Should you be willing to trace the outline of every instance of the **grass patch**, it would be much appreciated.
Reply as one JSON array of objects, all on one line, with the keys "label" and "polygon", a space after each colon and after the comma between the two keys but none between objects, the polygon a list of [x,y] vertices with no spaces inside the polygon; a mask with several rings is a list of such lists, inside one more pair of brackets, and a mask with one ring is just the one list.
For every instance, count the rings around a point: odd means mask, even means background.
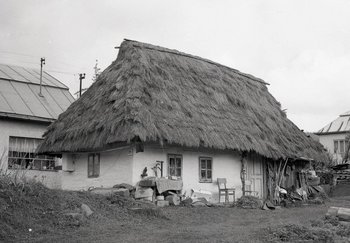
[{"label": "grass patch", "polygon": [[277,227],[272,227],[268,228],[267,241],[272,242],[303,242],[307,241],[316,242],[346,242],[350,237],[350,225],[342,224],[338,219],[334,217],[335,218],[327,218],[320,220],[315,220],[311,221],[311,225],[307,226],[294,224],[287,224]]},{"label": "grass patch", "polygon": [[87,204],[94,212],[90,219],[94,221],[103,221],[104,218],[111,218],[121,220],[130,220],[130,216],[126,208],[117,203],[112,204],[107,198],[99,195],[95,195],[88,192],[80,192],[57,190],[49,189],[39,182],[31,181],[19,181],[14,179],[14,177],[7,174],[0,174],[0,241],[21,240],[44,234],[54,233],[58,231],[72,230],[84,224],[89,224],[90,218],[89,221],[84,218],[81,220],[67,215],[70,213],[78,212],[83,202]]},{"label": "grass patch", "polygon": [[133,212],[140,215],[146,216],[148,218],[155,218],[168,219],[162,211],[158,208],[136,208],[132,209],[129,209]]}]

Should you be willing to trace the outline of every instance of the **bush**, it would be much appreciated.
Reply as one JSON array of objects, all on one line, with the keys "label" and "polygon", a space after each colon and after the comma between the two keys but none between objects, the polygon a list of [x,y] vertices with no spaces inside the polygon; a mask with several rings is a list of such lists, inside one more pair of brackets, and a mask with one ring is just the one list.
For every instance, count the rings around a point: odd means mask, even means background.
[{"label": "bush", "polygon": [[333,182],[333,175],[331,171],[319,171],[321,172],[317,172],[317,176],[320,177],[320,183],[321,185],[326,184],[327,184],[331,185]]},{"label": "bush", "polygon": [[243,196],[237,200],[236,206],[241,208],[252,209],[261,208],[262,206],[262,202],[259,198],[252,196]]}]

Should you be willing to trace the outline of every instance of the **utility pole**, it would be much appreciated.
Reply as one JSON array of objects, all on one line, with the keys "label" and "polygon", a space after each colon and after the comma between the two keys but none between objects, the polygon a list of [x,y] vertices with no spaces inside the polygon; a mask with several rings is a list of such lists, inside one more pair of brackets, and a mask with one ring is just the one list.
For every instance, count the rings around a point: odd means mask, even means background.
[{"label": "utility pole", "polygon": [[80,94],[79,99],[81,97],[82,93],[82,80],[85,79],[85,73],[81,73],[83,74],[79,74],[80,85],[80,89],[79,94]]},{"label": "utility pole", "polygon": [[40,67],[41,65],[40,74],[40,87],[39,96],[43,97],[42,92],[42,75],[43,65],[45,65],[45,58],[41,58],[40,61]]}]

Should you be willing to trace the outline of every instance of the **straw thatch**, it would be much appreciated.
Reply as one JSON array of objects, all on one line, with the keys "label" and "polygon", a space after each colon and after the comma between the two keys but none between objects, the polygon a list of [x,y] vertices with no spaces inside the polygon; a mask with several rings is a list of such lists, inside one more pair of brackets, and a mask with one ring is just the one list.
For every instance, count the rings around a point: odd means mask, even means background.
[{"label": "straw thatch", "polygon": [[281,110],[280,105],[268,91],[265,83],[260,79],[202,58],[193,56],[173,50],[133,41],[125,40],[121,45],[117,59],[100,75],[97,81],[52,124],[44,135],[45,140],[40,148],[41,152],[54,153],[99,150],[113,144],[127,142],[156,142],[162,144],[172,144],[190,147],[200,147],[246,151],[254,151],[269,158],[304,157],[318,157],[322,149],[320,144],[311,140],[292,123]]}]

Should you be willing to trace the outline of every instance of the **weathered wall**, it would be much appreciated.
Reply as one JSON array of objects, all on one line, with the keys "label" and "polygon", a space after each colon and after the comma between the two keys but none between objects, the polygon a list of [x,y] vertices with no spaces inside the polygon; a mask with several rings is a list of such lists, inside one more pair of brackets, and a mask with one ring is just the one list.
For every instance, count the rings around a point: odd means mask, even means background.
[{"label": "weathered wall", "polygon": [[61,171],[50,171],[30,170],[8,170],[7,173],[11,174],[13,177],[20,181],[29,180],[34,180],[42,183],[49,188],[54,189],[61,189]]},{"label": "weathered wall", "polygon": [[[134,151],[134,157],[132,181],[134,184],[141,179],[140,175],[145,167],[147,167],[149,176],[153,176],[154,172],[150,169],[155,166],[156,161],[164,161],[164,176],[168,176],[168,171],[167,154],[181,154],[183,157],[183,168],[182,172],[183,184],[183,192],[186,191],[186,195],[190,195],[191,189],[211,191],[213,194],[214,201],[218,201],[218,187],[216,182],[218,177],[221,178],[227,178],[227,187],[236,187],[236,198],[242,195],[240,174],[241,166],[240,157],[238,153],[214,151],[206,152],[197,151],[180,148],[170,148],[164,149],[154,146],[145,146],[144,152],[136,153]],[[213,167],[212,174],[213,181],[210,183],[199,182],[199,157],[213,157]]]},{"label": "weathered wall", "polygon": [[[47,123],[42,123],[27,121],[23,121],[11,119],[6,119],[0,118],[0,156],[4,154],[4,156],[0,162],[0,169],[7,170],[9,139],[10,136],[24,137],[35,138],[42,138],[42,136],[47,127]],[[8,170],[8,172],[13,174],[16,173],[19,175],[24,176],[28,179],[34,179],[44,182],[42,183],[50,188],[61,188],[60,172],[50,171],[28,170],[19,170],[21,171],[13,170]],[[62,163],[59,159],[57,164]]]},{"label": "weathered wall", "polygon": [[4,150],[5,152],[5,157],[3,160],[3,164],[4,168],[7,168],[7,161],[9,142],[9,137],[12,136],[24,137],[37,138],[42,138],[42,136],[47,127],[47,124],[42,123],[38,123],[26,121],[3,119],[0,118],[0,157]]},{"label": "weathered wall", "polygon": [[333,155],[334,160],[335,160],[339,163],[341,163],[342,159],[341,155],[339,154],[335,154],[334,151],[334,140],[344,140],[345,138],[345,133],[343,134],[334,134],[320,135],[319,138],[320,143],[327,149],[329,153]]},{"label": "weathered wall", "polygon": [[[141,179],[142,170],[147,167],[148,176],[156,176],[152,168],[156,165],[156,161],[164,161],[163,176],[168,176],[168,167],[167,154],[178,154],[182,155],[183,161],[182,175],[183,183],[183,191],[187,195],[191,195],[191,189],[198,190],[203,190],[212,192],[214,201],[218,201],[218,193],[217,178],[226,178],[228,187],[236,187],[236,199],[242,196],[242,186],[240,174],[241,172],[241,163],[239,153],[214,150],[196,150],[186,149],[179,147],[161,148],[158,146],[146,145],[143,152],[136,153],[135,149],[131,147],[107,152],[100,152],[100,176],[96,178],[88,178],[87,172],[88,166],[88,153],[74,154],[63,154],[63,170],[61,174],[62,180],[62,189],[75,190],[86,190],[90,187],[111,187],[116,184],[121,183],[128,183],[134,185]],[[206,183],[199,181],[199,157],[213,157],[212,172],[212,182]],[[263,183],[263,176],[258,174],[263,170],[259,170],[260,172],[254,174],[256,180],[261,178],[259,186],[261,186],[259,196],[263,195],[263,186],[260,184]],[[254,162],[247,158],[245,163],[250,164]],[[253,163],[262,163],[259,159]],[[249,166],[252,168],[258,168],[255,166]],[[157,175],[160,176],[159,170]]]},{"label": "weathered wall", "polygon": [[116,184],[121,183],[127,183],[132,184],[132,152],[132,148],[126,148],[107,152],[100,152],[100,176],[96,178],[88,178],[88,153],[74,154],[64,154],[62,160],[63,171],[62,172],[62,189],[73,190],[86,190],[90,187],[111,187]]}]

